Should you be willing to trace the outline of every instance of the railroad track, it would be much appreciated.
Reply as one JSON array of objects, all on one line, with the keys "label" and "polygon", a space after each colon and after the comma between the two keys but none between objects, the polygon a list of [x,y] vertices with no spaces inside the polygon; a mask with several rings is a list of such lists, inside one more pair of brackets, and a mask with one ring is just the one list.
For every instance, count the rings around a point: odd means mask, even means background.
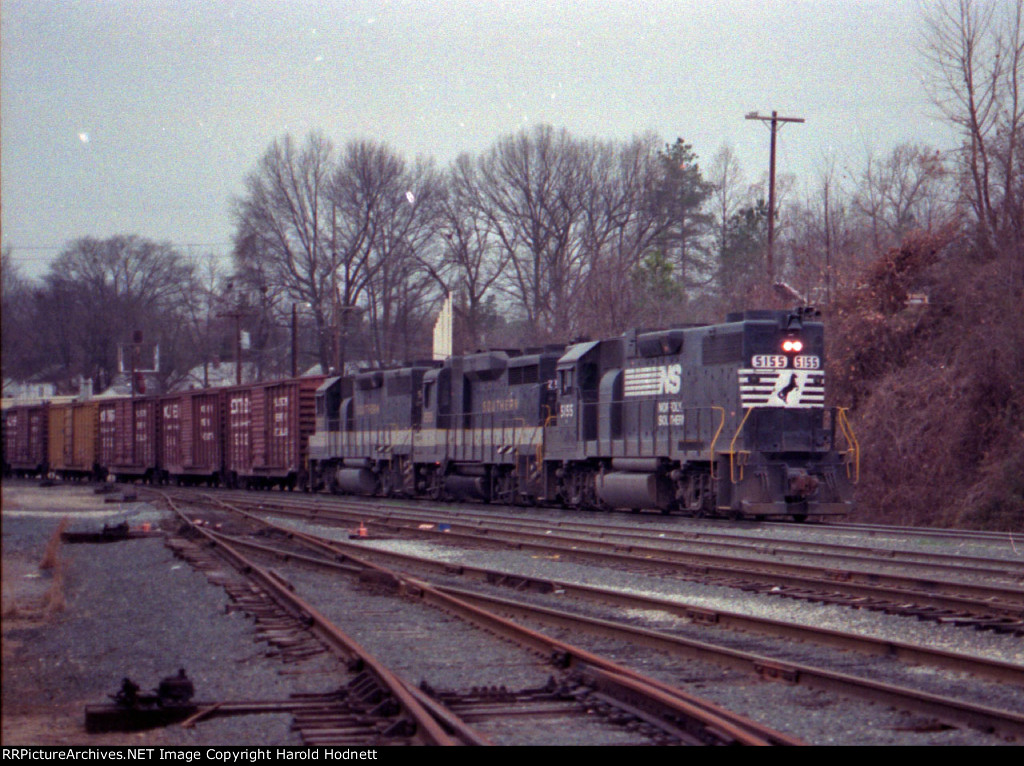
[{"label": "railroad track", "polygon": [[[274,574],[260,567],[230,546],[218,543],[216,534],[182,516],[189,536],[172,538],[167,542],[177,555],[204,572],[213,583],[224,587],[238,609],[253,618],[258,638],[267,641],[273,648],[269,654],[285,661],[298,661],[329,650],[336,652],[356,674],[338,690],[318,696],[311,708],[297,712],[295,724],[306,744],[324,745],[331,744],[358,746],[405,743],[443,745],[478,743],[467,726],[463,733],[465,739],[458,739],[443,729],[412,694],[406,684],[377,661],[375,657],[322,616],[309,604],[291,593],[289,586]],[[202,711],[208,716],[229,711],[215,707]],[[203,538],[210,545],[204,546],[189,537]],[[288,704],[279,704],[277,710],[289,711]],[[225,563],[231,564],[235,571],[226,571]]]},{"label": "railroad track", "polygon": [[[861,569],[801,563],[707,552],[701,540],[676,542],[659,537],[639,544],[599,528],[598,535],[577,533],[544,523],[513,524],[506,519],[471,521],[454,516],[439,524],[436,515],[417,509],[396,509],[378,504],[305,497],[233,495],[233,502],[245,507],[312,520],[348,524],[366,522],[375,533],[395,534],[449,544],[525,548],[548,555],[571,556],[576,559],[641,571],[656,569],[686,578],[769,595],[905,615],[942,623],[1024,636],[1024,589],[1016,585],[980,582],[977,562],[968,563],[966,574],[958,564],[946,563],[937,577],[936,562],[927,563],[929,570],[918,575],[880,572],[874,562],[891,563],[888,555],[875,559],[861,558]],[[899,566],[909,569],[912,564],[902,561]],[[228,496],[219,494],[209,496],[226,500]]]},{"label": "railroad track", "polygon": [[[616,636],[629,643],[646,645],[688,656],[714,656],[715,662],[768,678],[809,685],[815,688],[835,690],[917,711],[957,725],[993,727],[1007,736],[1016,737],[1024,733],[1024,718],[1012,711],[1001,711],[978,704],[862,679],[850,679],[841,674],[794,662],[781,662],[770,657],[761,657],[653,631],[608,623],[572,614],[563,606],[547,610],[516,601],[443,588],[430,590],[434,600],[433,590],[495,610],[577,633],[584,631]],[[921,652],[915,660],[965,669],[1019,685],[1024,671],[1021,667],[981,661],[972,667],[970,658],[947,656],[910,646],[896,647],[879,642],[868,650],[874,653],[901,651],[911,656],[915,649]],[[313,539],[292,530],[280,530],[282,535],[305,540],[333,558],[352,559],[355,546]],[[653,604],[619,593],[617,599],[639,609],[654,608]],[[418,593],[428,592],[429,585],[410,579],[411,587]],[[560,591],[564,595],[571,587],[549,582],[547,592]],[[538,581],[516,585],[531,590],[545,590]],[[608,592],[593,595],[598,600],[609,599]],[[490,572],[482,576],[496,578],[500,573]],[[370,555],[369,551],[360,551],[359,558]],[[292,556],[292,553],[278,551],[277,555]],[[862,649],[871,642],[863,640]],[[273,553],[269,548],[264,548],[264,553]]]},{"label": "railroad track", "polygon": [[[541,714],[536,702],[541,701],[551,710],[564,714],[568,701],[579,716],[601,714],[659,744],[795,744],[799,742],[682,692],[632,672],[605,659],[513,625],[433,589],[424,583],[360,562],[358,567],[375,573],[380,581],[397,581],[405,592],[430,593],[432,602],[449,612],[473,614],[473,621],[544,654],[558,658],[559,664],[572,670],[550,688],[503,693],[505,703],[520,706],[529,702],[529,715]],[[400,701],[403,714],[384,733],[380,722],[372,723],[369,736],[425,736],[430,724],[443,730],[441,735],[430,733],[429,744],[486,743],[485,739],[433,698],[411,689],[407,683],[388,681],[383,667],[337,629],[309,603],[299,598],[279,575],[260,567],[238,551],[239,542],[209,529],[182,513],[182,521],[237,567],[259,580],[260,596],[253,596],[244,589],[242,595],[254,603],[243,602],[242,607],[272,620],[272,640],[310,652],[305,640],[294,632],[298,627],[282,624],[282,615],[269,612],[262,593],[271,594],[272,601],[327,643],[346,653],[349,664],[373,665],[373,677],[388,688],[387,693]],[[204,560],[202,548],[185,542],[174,543],[186,558],[223,577],[216,565]],[[458,732],[457,738],[445,742],[442,734],[450,730]],[[336,720],[329,727],[346,734]],[[285,557],[294,559],[294,552],[283,552]],[[263,544],[249,545],[267,550]],[[351,715],[344,710],[334,715]],[[388,708],[391,717],[398,711]]]}]

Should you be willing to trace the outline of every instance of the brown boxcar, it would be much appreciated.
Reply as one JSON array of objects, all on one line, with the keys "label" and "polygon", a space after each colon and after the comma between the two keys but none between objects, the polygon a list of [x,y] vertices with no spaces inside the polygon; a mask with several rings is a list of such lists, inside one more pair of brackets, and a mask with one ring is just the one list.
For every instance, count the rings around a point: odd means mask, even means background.
[{"label": "brown boxcar", "polygon": [[157,442],[158,415],[159,409],[157,400],[152,398],[118,398],[99,400],[99,425],[100,463],[120,481],[140,479],[151,481],[155,479],[159,470]]},{"label": "brown boxcar", "polygon": [[222,415],[222,392],[216,388],[171,394],[159,398],[159,447],[163,478],[182,483],[218,483],[223,475]]},{"label": "brown boxcar", "polygon": [[4,469],[18,475],[35,476],[46,475],[48,468],[48,403],[16,406],[4,411]]},{"label": "brown boxcar", "polygon": [[51,403],[48,409],[48,450],[50,471],[62,478],[103,478],[104,472],[99,461],[98,424],[99,405],[96,400],[65,403]]},{"label": "brown boxcar", "polygon": [[228,486],[279,486],[283,488],[306,487],[308,480],[308,441],[315,428],[315,394],[324,377],[310,377],[269,383],[256,383],[228,388],[225,393],[225,469]]}]

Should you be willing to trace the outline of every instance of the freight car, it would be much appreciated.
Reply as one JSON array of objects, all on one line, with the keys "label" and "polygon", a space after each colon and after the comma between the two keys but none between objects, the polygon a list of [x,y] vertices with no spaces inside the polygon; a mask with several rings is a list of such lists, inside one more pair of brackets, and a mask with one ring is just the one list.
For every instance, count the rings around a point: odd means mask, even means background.
[{"label": "freight car", "polygon": [[157,477],[159,469],[158,448],[158,425],[159,403],[155,398],[112,397],[98,400],[99,414],[99,463],[118,481],[132,481],[137,480],[152,481]]},{"label": "freight car", "polygon": [[267,383],[253,383],[233,387],[223,391],[224,431],[224,480],[230,487],[267,488],[274,486],[290,489],[308,486],[306,450],[315,424],[315,403],[316,393],[322,381],[321,377],[308,377]]},{"label": "freight car", "polygon": [[84,400],[50,404],[47,410],[48,434],[48,455],[49,471],[58,478],[71,479],[103,479],[107,473],[100,461],[99,440],[99,403],[95,400]]},{"label": "freight car", "polygon": [[646,508],[704,516],[804,518],[850,512],[858,467],[857,445],[843,410],[824,408],[824,333],[816,311],[804,308],[787,311],[752,311],[729,315],[723,324],[646,332],[630,331],[619,337],[521,353],[494,351],[326,381],[318,393],[318,426],[309,448],[313,486],[344,492],[523,503],[552,502],[585,509]]},{"label": "freight car", "polygon": [[48,471],[48,437],[49,431],[48,412],[49,404],[44,402],[30,405],[14,405],[3,411],[3,465],[4,473],[20,476],[45,476]]},{"label": "freight car", "polygon": [[313,377],[146,397],[52,404],[4,412],[5,466],[66,476],[91,476],[265,488],[327,489],[331,492],[524,504],[555,503],[582,509],[650,509],[701,516],[806,518],[850,513],[859,468],[858,447],[843,409],[824,407],[824,329],[815,310],[803,308],[788,311],[751,311],[729,315],[723,324],[628,332],[615,338],[521,351],[489,351],[334,378]]},{"label": "freight car", "polygon": [[206,389],[167,394],[158,398],[158,447],[160,466],[159,476],[162,482],[174,482],[178,484],[193,484],[204,483],[215,487],[223,475],[223,436],[222,395],[220,389]]}]

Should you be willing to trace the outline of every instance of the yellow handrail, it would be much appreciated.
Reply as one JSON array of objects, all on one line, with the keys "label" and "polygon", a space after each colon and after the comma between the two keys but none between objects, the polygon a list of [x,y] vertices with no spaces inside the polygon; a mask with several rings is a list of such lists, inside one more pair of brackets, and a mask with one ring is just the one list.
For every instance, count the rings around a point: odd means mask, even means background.
[{"label": "yellow handrail", "polygon": [[[746,464],[735,460],[736,453],[734,448],[737,440],[753,408],[748,408],[744,417],[736,431],[731,441],[729,450],[730,466],[730,479],[733,484],[743,480],[743,466]],[[735,468],[738,462],[739,468],[739,478],[736,477]],[[740,454],[749,455],[750,451],[741,451]]]},{"label": "yellow handrail", "polygon": [[726,415],[724,407],[718,406],[711,406],[712,411],[716,410],[720,412],[721,418],[717,429],[712,439],[710,446],[709,453],[710,474],[712,481],[717,479],[715,469],[716,462],[715,457],[715,445],[719,436],[724,428]]},{"label": "yellow handrail", "polygon": [[[849,408],[837,408],[838,418],[839,425],[844,437],[851,448],[843,453],[844,456],[850,456],[846,463],[847,469],[847,476],[856,484],[859,480],[859,459],[860,455],[859,444],[853,432],[852,426],[846,414]],[[851,462],[853,465],[853,475],[851,475]]]}]

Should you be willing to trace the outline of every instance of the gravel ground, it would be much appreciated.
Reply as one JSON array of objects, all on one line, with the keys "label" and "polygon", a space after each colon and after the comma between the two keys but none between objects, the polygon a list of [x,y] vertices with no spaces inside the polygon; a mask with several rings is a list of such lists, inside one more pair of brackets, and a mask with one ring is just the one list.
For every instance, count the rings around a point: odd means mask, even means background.
[{"label": "gravel ground", "polygon": [[[554,672],[546,660],[438,610],[380,591],[379,587],[351,581],[320,572],[275,564],[275,571],[284,575],[298,592],[399,675],[415,684],[425,682],[437,690],[467,691],[475,687],[504,687],[512,691],[543,687]],[[637,743],[637,736],[616,727],[610,727],[600,722],[574,717],[556,720],[527,718],[474,722],[475,727],[498,745],[616,745]],[[353,604],[358,604],[358,620],[352,621]]]},{"label": "gravel ground", "polygon": [[[510,550],[467,550],[419,541],[369,540],[362,545],[537,577],[568,581],[657,596],[713,608],[850,631],[1024,664],[1024,649],[1020,638],[932,623],[910,618],[741,592],[729,588],[692,583],[665,576],[646,576]],[[856,700],[842,700],[812,689],[753,681],[744,674],[573,634],[560,637],[592,651],[606,652],[637,668],[711,698],[725,706],[817,744],[958,744],[962,745],[1005,744],[1000,738],[967,729],[931,731],[931,719]],[[811,645],[686,624],[662,614],[608,610],[547,597],[516,595],[548,606],[604,618],[628,616],[633,622],[695,639],[717,641],[738,650],[821,667],[942,694],[954,688],[963,699],[1011,710],[1024,708],[1024,689],[1010,685],[980,682],[965,674],[907,665],[891,660],[820,648]],[[508,596],[507,590],[489,588],[454,578],[445,583]],[[347,531],[292,522],[324,536],[346,537]]]},{"label": "gravel ground", "polygon": [[[84,734],[84,705],[103,703],[127,675],[147,690],[183,666],[195,683],[197,700],[285,699],[293,691],[326,692],[345,682],[345,674],[326,658],[286,665],[265,658],[266,645],[254,643],[251,622],[238,612],[228,612],[225,592],[173,556],[158,539],[101,545],[66,545],[61,548],[59,574],[39,570],[39,561],[61,518],[71,516],[76,526],[101,526],[127,516],[133,524],[158,521],[161,515],[145,504],[106,504],[86,486],[40,489],[31,484],[3,484],[3,740],[5,745],[111,744],[148,745],[298,744],[287,716],[249,716],[209,720],[188,731],[175,726],[140,734]],[[376,592],[371,586],[332,580],[313,572],[288,567],[286,576],[308,597],[410,681],[460,689],[496,683],[518,688],[542,685],[550,673],[542,661],[440,613]],[[922,720],[881,706],[839,700],[812,690],[756,681],[719,668],[574,635],[564,638],[686,687],[818,744],[1000,744],[1001,740],[965,730],[918,733]],[[373,543],[523,574],[647,592],[717,608],[767,614],[776,618],[844,628],[1024,663],[1021,639],[864,612],[755,595],[658,576],[646,576],[508,551],[459,551],[443,546],[387,541]],[[602,729],[581,729],[575,722],[522,728],[501,721],[488,732],[499,742],[543,744],[616,744],[615,736]],[[40,612],[37,605],[57,582],[64,601],[63,610]],[[972,682],[927,671],[924,683],[968,685]],[[667,625],[656,615],[635,614],[655,627],[701,632],[689,625]],[[763,641],[738,634],[733,640],[753,651]],[[811,646],[790,650],[825,663]]]},{"label": "gravel ground", "polygon": [[[812,542],[855,546],[875,550],[915,551],[921,553],[999,558],[1019,562],[1024,561],[1024,534],[999,542],[987,542],[955,537],[932,538],[880,532],[868,533],[813,523],[806,524],[696,519],[650,512],[635,514],[619,512],[584,512],[542,507],[513,509],[487,505],[457,504],[434,505],[439,521],[447,520],[446,515],[464,510],[481,515],[493,515],[498,518],[514,515],[532,522],[566,522],[623,527],[633,527],[646,533],[662,531],[688,535],[706,534],[736,538],[737,542],[750,543],[753,536],[759,545],[769,546],[773,542],[795,542],[805,545]],[[409,507],[408,501],[382,501],[383,505],[394,504],[400,507]],[[425,513],[429,512],[430,503],[416,503],[414,507]]]},{"label": "gravel ground", "polygon": [[238,612],[228,612],[225,592],[173,555],[158,538],[97,545],[63,545],[60,552],[65,608],[45,614],[35,614],[36,599],[55,582],[52,573],[40,573],[38,565],[47,543],[65,515],[78,527],[118,522],[127,512],[134,522],[161,516],[142,504],[129,508],[106,505],[86,487],[36,489],[3,485],[2,551],[4,568],[2,716],[4,745],[67,745],[72,744],[187,745],[299,744],[298,736],[290,731],[291,716],[269,715],[214,718],[188,730],[173,726],[144,733],[88,735],[84,730],[84,706],[106,703],[127,675],[145,691],[154,688],[162,678],[184,667],[195,686],[196,701],[283,700],[293,691],[330,691],[345,679],[333,662],[316,661],[286,666],[263,658],[266,645],[254,643],[251,622]]},{"label": "gravel ground", "polygon": [[[922,644],[951,651],[991,658],[1024,665],[1024,642],[1019,637],[931,622],[868,610],[857,610],[841,606],[819,604],[770,594],[750,593],[723,586],[703,584],[669,576],[645,575],[609,568],[571,562],[542,555],[499,549],[477,550],[418,541],[386,540],[369,540],[362,545],[450,562],[495,569],[523,576],[589,585],[678,601],[696,606],[845,631],[891,640]],[[347,537],[347,533],[330,527],[310,526],[318,534]]]},{"label": "gravel ground", "polygon": [[[128,518],[132,524],[171,522],[146,504],[110,506],[86,487],[37,489],[29,485],[3,486],[4,613],[3,736],[4,745],[300,745],[299,735],[290,731],[291,716],[272,715],[213,718],[187,731],[177,725],[142,733],[88,735],[84,730],[84,706],[105,703],[127,675],[146,691],[183,666],[196,687],[196,701],[273,700],[297,691],[327,692],[344,683],[347,674],[326,658],[286,665],[265,658],[266,645],[254,643],[252,623],[229,605],[225,592],[169,552],[160,538],[98,545],[65,545],[60,548],[64,609],[37,615],[35,605],[54,580],[37,565],[62,518],[69,517],[75,530],[96,529]],[[414,684],[424,680],[439,689],[469,690],[473,687],[504,685],[511,690],[542,687],[553,673],[544,659],[430,608],[380,592],[379,587],[276,563],[273,568],[379,658]],[[560,721],[507,720],[481,723],[478,728],[499,744],[617,745],[637,743],[636,734],[574,716]]]}]

